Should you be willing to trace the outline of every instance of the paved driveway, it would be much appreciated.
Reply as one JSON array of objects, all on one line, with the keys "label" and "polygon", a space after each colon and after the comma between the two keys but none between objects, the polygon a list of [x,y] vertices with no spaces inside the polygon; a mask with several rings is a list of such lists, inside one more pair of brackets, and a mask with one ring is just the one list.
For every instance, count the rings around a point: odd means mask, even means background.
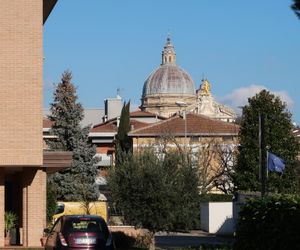
[{"label": "paved driveway", "polygon": [[165,249],[181,247],[187,247],[198,246],[202,244],[218,245],[223,244],[229,244],[233,243],[233,238],[231,237],[222,237],[211,234],[206,233],[202,231],[194,231],[190,233],[157,233],[155,237],[156,242],[156,246]]}]

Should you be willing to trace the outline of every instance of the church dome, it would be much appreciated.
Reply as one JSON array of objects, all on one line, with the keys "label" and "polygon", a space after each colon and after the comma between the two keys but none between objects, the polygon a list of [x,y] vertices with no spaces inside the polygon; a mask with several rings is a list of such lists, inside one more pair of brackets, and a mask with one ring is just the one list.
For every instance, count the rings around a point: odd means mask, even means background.
[{"label": "church dome", "polygon": [[189,106],[195,104],[197,100],[197,97],[195,89],[195,85],[190,75],[176,64],[176,53],[169,37],[168,38],[162,52],[162,62],[159,68],[152,72],[144,83],[141,101],[141,110],[151,112],[163,116],[168,117],[172,115],[182,108],[179,103]]},{"label": "church dome", "polygon": [[176,55],[173,44],[172,45],[171,41],[169,36],[162,52],[162,63],[160,67],[150,74],[144,84],[142,96],[143,98],[149,95],[156,95],[158,94],[167,95],[171,94],[176,95],[195,95],[195,85],[190,75],[176,64]]},{"label": "church dome", "polygon": [[150,75],[147,79],[144,84],[143,91],[143,97],[148,95],[159,94],[174,94],[178,95],[182,94],[195,95],[195,85],[190,75],[185,71],[175,64],[171,63],[167,63],[162,65],[152,73]]}]

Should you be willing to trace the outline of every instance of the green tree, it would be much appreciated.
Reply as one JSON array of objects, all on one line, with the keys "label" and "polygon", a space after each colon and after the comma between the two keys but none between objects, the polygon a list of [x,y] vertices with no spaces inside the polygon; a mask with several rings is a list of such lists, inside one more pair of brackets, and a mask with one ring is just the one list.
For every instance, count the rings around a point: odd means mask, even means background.
[{"label": "green tree", "polygon": [[292,2],[294,2],[291,7],[295,13],[298,17],[300,20],[300,0],[295,0]]},{"label": "green tree", "polygon": [[146,228],[152,232],[163,230],[168,231],[178,229],[189,229],[193,227],[199,215],[198,176],[195,168],[176,150],[168,152],[158,147],[150,146],[133,155],[130,153],[124,155],[122,163],[110,171],[109,178],[109,185],[111,189],[114,201],[124,214],[125,220],[136,227]]},{"label": "green tree", "polygon": [[248,99],[248,105],[243,107],[240,134],[240,140],[239,153],[237,157],[237,163],[235,166],[233,179],[235,185],[238,190],[257,191],[261,190],[259,178],[259,143],[258,139],[259,127],[259,112],[265,115],[265,140],[267,148],[273,153],[284,159],[286,163],[286,168],[282,176],[277,173],[269,173],[268,184],[268,188],[270,192],[277,192],[284,193],[295,192],[297,189],[297,183],[295,171],[296,165],[296,157],[299,150],[299,145],[292,133],[291,113],[286,110],[286,104],[281,101],[280,98],[275,96],[266,90],[263,90],[253,97]]},{"label": "green tree", "polygon": [[46,208],[47,224],[51,224],[52,222],[52,216],[55,214],[56,208],[57,197],[55,187],[49,183],[47,185],[47,206]]},{"label": "green tree", "polygon": [[122,161],[122,157],[123,153],[127,153],[131,151],[131,147],[132,145],[131,140],[128,136],[128,132],[130,131],[130,102],[126,103],[128,104],[124,103],[121,113],[120,120],[115,142],[116,152],[116,165],[118,165],[120,161],[121,163]]},{"label": "green tree", "polygon": [[56,136],[56,140],[48,140],[47,142],[51,150],[73,151],[73,156],[72,167],[54,174],[48,178],[50,184],[54,185],[57,193],[57,198],[61,200],[87,201],[96,200],[98,197],[98,191],[95,182],[95,178],[99,172],[95,164],[98,159],[94,157],[96,152],[95,148],[88,139],[88,134],[91,127],[86,127],[82,128],[80,124],[84,116],[82,105],[78,102],[78,98],[76,94],[76,89],[72,83],[72,75],[70,71],[65,71],[62,75],[61,81],[56,87],[54,94],[54,99],[50,109],[52,114],[48,117],[53,123],[51,133]]},{"label": "green tree", "polygon": [[126,103],[128,104],[124,103],[121,113],[120,120],[120,121],[117,134],[116,137],[116,141],[120,148],[123,152],[129,152],[129,151],[131,148],[131,141],[128,136],[128,132],[130,131],[130,102]]},{"label": "green tree", "polygon": [[237,142],[234,138],[231,142],[224,143],[224,141],[214,137],[206,138],[201,145],[190,143],[182,147],[182,146],[176,137],[170,133],[166,133],[160,137],[160,145],[166,148],[170,145],[175,146],[180,156],[195,168],[199,179],[198,188],[200,194],[205,194],[210,192],[215,189],[216,189],[226,194],[231,194],[233,191],[232,174],[233,170],[232,167],[236,159]]}]

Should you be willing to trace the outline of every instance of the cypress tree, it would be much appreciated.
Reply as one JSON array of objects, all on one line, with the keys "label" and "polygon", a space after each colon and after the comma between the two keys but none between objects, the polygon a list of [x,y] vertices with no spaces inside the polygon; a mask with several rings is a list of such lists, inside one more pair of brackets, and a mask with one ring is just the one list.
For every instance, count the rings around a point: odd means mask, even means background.
[{"label": "cypress tree", "polygon": [[78,98],[75,87],[72,83],[72,73],[69,71],[65,71],[62,75],[61,82],[56,87],[54,94],[54,99],[50,109],[51,113],[48,117],[53,123],[51,130],[51,133],[56,136],[56,140],[48,140],[47,143],[51,150],[72,151],[73,153],[73,159],[71,167],[54,174],[48,178],[49,183],[55,186],[57,193],[57,198],[60,200],[89,201],[98,199],[98,191],[95,183],[95,179],[98,173],[97,167],[94,165],[98,159],[94,157],[96,153],[95,146],[92,145],[88,138],[90,127],[81,127],[81,122],[84,117],[82,105],[78,102]]},{"label": "cypress tree", "polygon": [[122,157],[126,154],[130,152],[131,150],[132,145],[131,140],[128,136],[128,132],[130,131],[130,102],[126,103],[128,104],[124,103],[121,113],[120,120],[120,121],[117,134],[116,137],[115,143],[116,151],[116,165],[118,165],[119,161],[122,161]]}]

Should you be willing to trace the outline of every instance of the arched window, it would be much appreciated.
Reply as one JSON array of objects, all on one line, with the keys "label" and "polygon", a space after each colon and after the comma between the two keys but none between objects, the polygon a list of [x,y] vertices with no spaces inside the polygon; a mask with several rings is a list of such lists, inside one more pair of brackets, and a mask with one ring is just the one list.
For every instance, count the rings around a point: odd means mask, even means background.
[{"label": "arched window", "polygon": [[171,56],[169,56],[169,62],[171,62]]}]

